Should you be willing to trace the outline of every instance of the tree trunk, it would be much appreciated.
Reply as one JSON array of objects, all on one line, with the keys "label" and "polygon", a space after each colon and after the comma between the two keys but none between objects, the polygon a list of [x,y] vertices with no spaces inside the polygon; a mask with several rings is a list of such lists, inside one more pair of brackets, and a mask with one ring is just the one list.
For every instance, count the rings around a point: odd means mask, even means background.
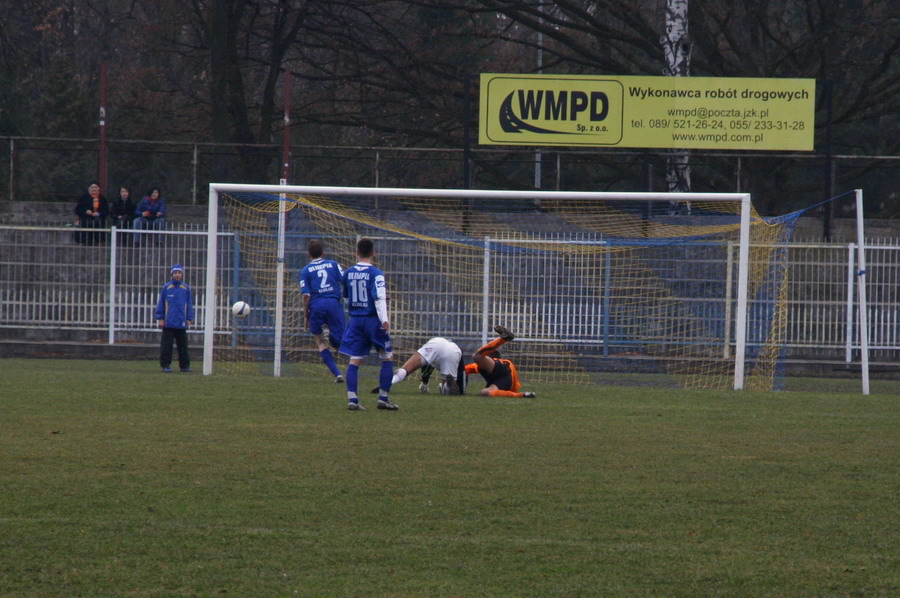
[{"label": "tree trunk", "polygon": [[[667,0],[666,13],[666,35],[661,39],[666,63],[664,71],[665,75],[678,77],[689,76],[690,72],[691,43],[688,34],[688,0]],[[675,149],[667,161],[667,171],[666,175],[668,192],[689,192],[691,188],[689,158],[688,151]]]},{"label": "tree trunk", "polygon": [[209,38],[213,135],[216,141],[246,144],[238,147],[239,169],[237,173],[228,167],[227,161],[221,160],[216,163],[214,176],[221,180],[239,180],[243,182],[267,182],[265,175],[274,155],[261,148],[250,146],[259,142],[252,128],[241,69],[241,58],[238,53],[241,22],[247,7],[247,0],[214,0],[210,5],[208,40]]}]

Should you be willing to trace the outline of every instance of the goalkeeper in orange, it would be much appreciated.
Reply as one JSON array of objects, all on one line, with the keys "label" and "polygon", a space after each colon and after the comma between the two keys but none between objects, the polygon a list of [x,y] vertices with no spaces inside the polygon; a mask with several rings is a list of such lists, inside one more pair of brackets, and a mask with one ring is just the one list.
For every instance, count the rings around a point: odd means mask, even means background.
[{"label": "goalkeeper in orange", "polygon": [[465,366],[465,373],[468,375],[480,373],[486,382],[485,388],[480,391],[480,395],[496,397],[500,396],[509,397],[536,398],[535,392],[520,392],[521,385],[519,381],[516,367],[512,361],[500,357],[498,350],[501,345],[514,340],[515,336],[504,327],[497,325],[494,330],[499,336],[478,349],[473,356],[474,362]]}]

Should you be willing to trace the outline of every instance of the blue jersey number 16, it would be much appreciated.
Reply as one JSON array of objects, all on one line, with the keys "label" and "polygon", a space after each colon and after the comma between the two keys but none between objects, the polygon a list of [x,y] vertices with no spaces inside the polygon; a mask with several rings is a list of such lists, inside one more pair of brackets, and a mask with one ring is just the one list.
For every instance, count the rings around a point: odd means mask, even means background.
[{"label": "blue jersey number 16", "polygon": [[350,280],[351,284],[351,302],[356,303],[367,303],[368,301],[367,281],[359,279]]}]

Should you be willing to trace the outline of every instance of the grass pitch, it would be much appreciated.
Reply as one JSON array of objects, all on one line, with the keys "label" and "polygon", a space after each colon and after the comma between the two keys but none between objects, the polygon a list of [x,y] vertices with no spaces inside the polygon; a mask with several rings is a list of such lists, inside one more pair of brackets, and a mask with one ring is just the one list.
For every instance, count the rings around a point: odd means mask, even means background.
[{"label": "grass pitch", "polygon": [[[0,482],[0,596],[161,596],[712,596],[891,596],[900,593],[899,493],[900,399],[890,390],[869,397],[825,392],[708,392],[606,387],[537,387],[538,400],[417,395],[412,380],[401,384],[391,396],[402,407],[398,413],[377,412],[369,394],[365,413],[346,412],[343,388],[330,382],[323,367],[309,369],[306,378],[281,378],[160,374],[154,363],[0,359]],[[375,370],[363,368],[362,389],[374,385]]]}]

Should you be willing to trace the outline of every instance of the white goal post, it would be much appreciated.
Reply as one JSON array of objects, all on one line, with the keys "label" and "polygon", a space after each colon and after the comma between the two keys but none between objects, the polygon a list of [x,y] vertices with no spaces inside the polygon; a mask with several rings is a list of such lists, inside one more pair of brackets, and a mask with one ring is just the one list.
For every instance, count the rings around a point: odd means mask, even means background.
[{"label": "white goal post", "polygon": [[[214,334],[216,330],[216,306],[222,304],[217,294],[218,255],[220,227],[220,195],[228,193],[284,195],[389,197],[394,198],[453,198],[477,201],[482,200],[530,200],[539,202],[557,200],[648,202],[726,202],[740,206],[739,221],[740,230],[738,246],[735,309],[733,388],[738,391],[744,388],[748,309],[748,284],[750,253],[751,195],[744,193],[678,193],[604,192],[520,191],[381,188],[321,186],[257,185],[212,183],[209,189],[207,253],[205,303],[207,307],[204,328],[203,374],[208,375],[213,372]],[[278,288],[275,339],[275,376],[280,373],[280,317],[282,288]],[[278,267],[284,268],[284,234],[285,218],[281,214],[278,219],[277,245]]]}]

